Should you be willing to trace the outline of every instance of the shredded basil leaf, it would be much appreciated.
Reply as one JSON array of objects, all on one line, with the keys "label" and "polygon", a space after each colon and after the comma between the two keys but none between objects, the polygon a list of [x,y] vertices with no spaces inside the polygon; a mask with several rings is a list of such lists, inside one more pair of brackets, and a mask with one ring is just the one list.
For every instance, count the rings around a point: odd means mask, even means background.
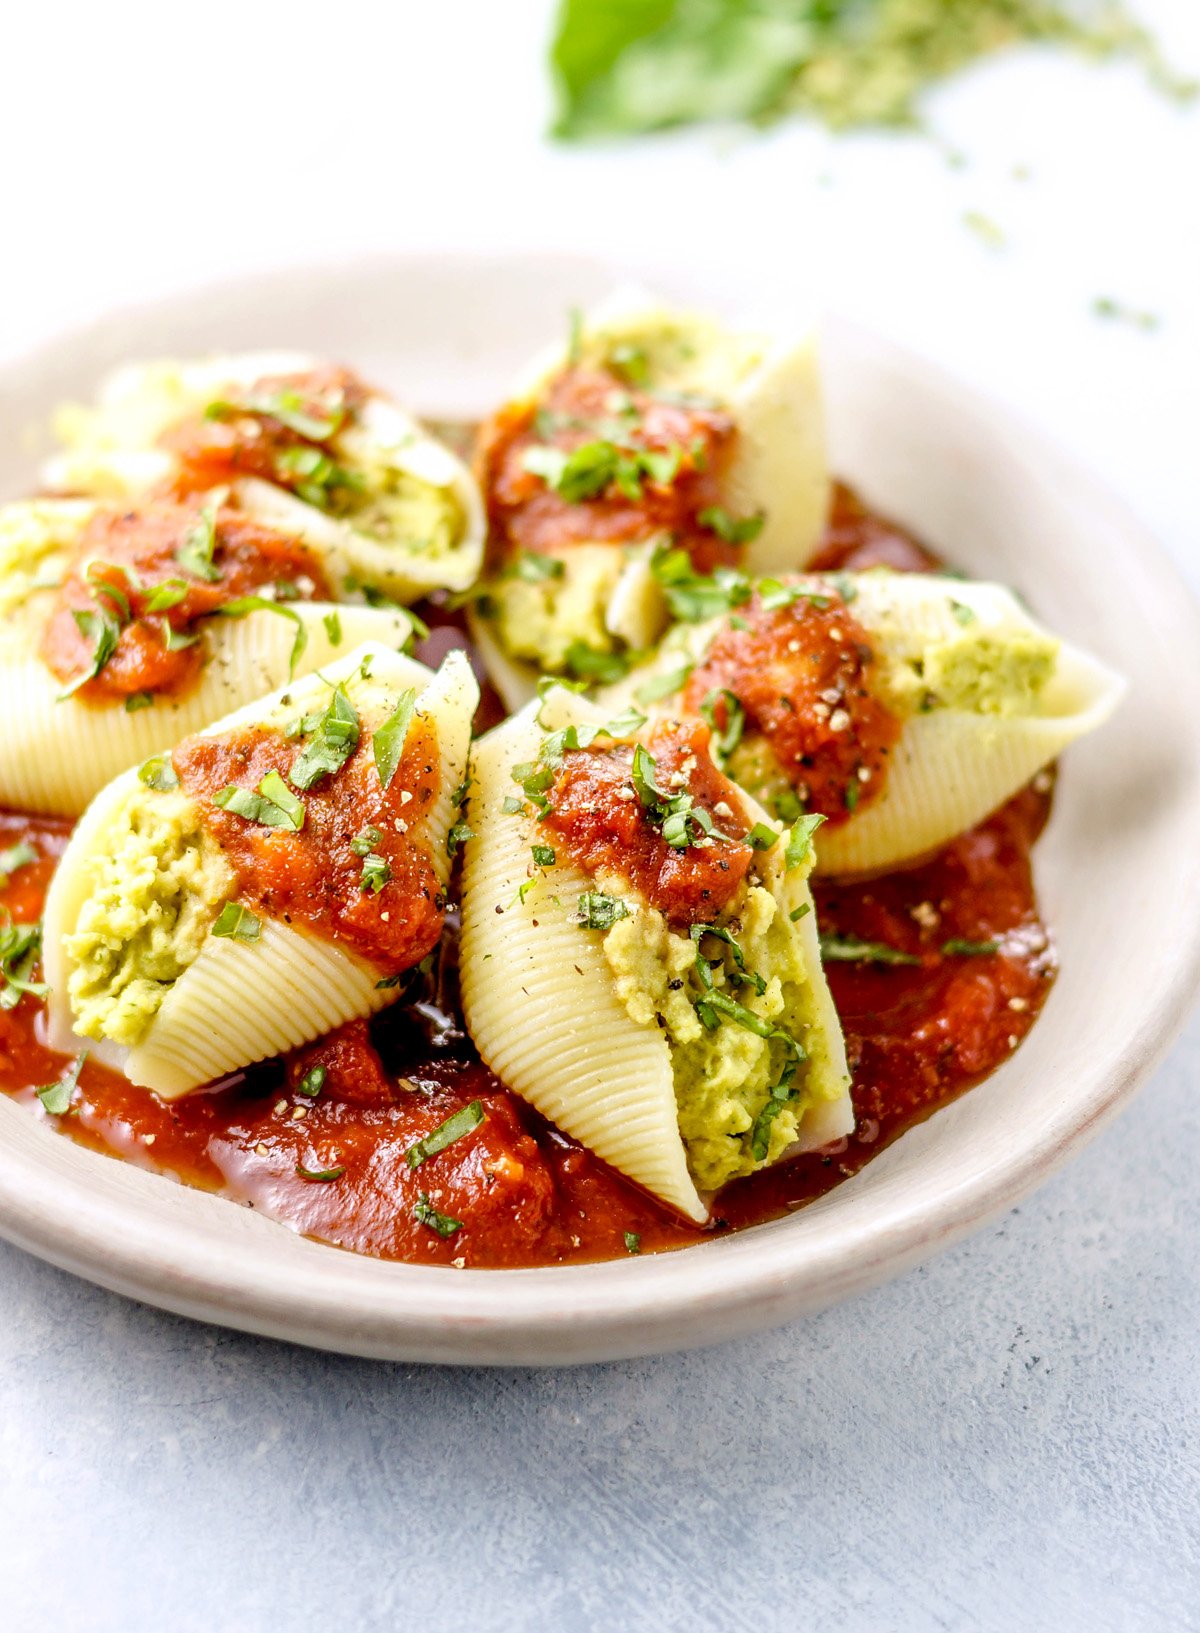
[{"label": "shredded basil leaf", "polygon": [[323,623],[327,636],[332,646],[337,647],[341,645],[342,639],[342,628],[340,614],[335,610],[324,616]]},{"label": "shredded basil leaf", "polygon": [[0,888],[7,886],[11,874],[20,868],[38,860],[38,853],[35,848],[26,842],[22,841],[0,852]]},{"label": "shredded basil leaf", "polygon": [[416,706],[416,691],[411,689],[402,693],[392,714],[386,722],[375,731],[373,738],[373,754],[381,785],[385,790],[389,788],[401,760],[407,736]]},{"label": "shredded basil leaf", "polygon": [[175,771],[169,754],[161,754],[152,757],[142,764],[138,771],[138,779],[143,785],[160,792],[172,791],[179,786],[179,778]]},{"label": "shredded basil leaf", "polygon": [[130,694],[126,697],[124,706],[126,713],[133,713],[156,706],[154,694],[148,691],[141,691],[136,693]]},{"label": "shredded basil leaf", "polygon": [[58,702],[70,698],[84,685],[98,677],[116,652],[121,633],[121,626],[111,617],[102,611],[74,610],[72,616],[82,635],[93,644],[90,665],[58,695]]},{"label": "shredded basil leaf", "polygon": [[461,1229],[463,1222],[437,1211],[431,1204],[427,1193],[421,1192],[413,1208],[413,1214],[417,1221],[432,1229],[443,1239],[448,1238]]},{"label": "shredded basil leaf", "polygon": [[577,918],[584,928],[605,931],[620,920],[630,916],[630,909],[622,900],[595,891],[582,893],[578,900]]},{"label": "shredded basil leaf", "polygon": [[826,819],[821,814],[811,814],[797,818],[790,831],[785,856],[785,872],[807,864],[813,857],[813,835]]},{"label": "shredded basil leaf", "polygon": [[970,939],[952,938],[942,944],[941,951],[944,956],[988,956],[1000,951],[1000,940],[992,939],[975,941]]},{"label": "shredded basil leaf", "polygon": [[369,825],[350,841],[350,848],[353,854],[361,858],[367,857],[379,844],[383,836],[381,830]]},{"label": "shredded basil leaf", "polygon": [[639,1234],[629,1231],[624,1231],[623,1236],[626,1252],[632,1256],[641,1255],[641,1238]]},{"label": "shredded basil leaf", "polygon": [[364,893],[378,894],[392,878],[391,867],[385,858],[377,853],[370,852],[363,859],[360,886]]},{"label": "shredded basil leaf", "polygon": [[[712,736],[714,757],[723,769],[730,757],[741,741],[744,732],[745,718],[743,707],[735,694],[727,689],[712,689],[706,693],[700,707],[700,713],[709,725]],[[716,710],[724,702],[726,723],[723,728],[719,723]]]},{"label": "shredded basil leaf", "polygon": [[530,847],[533,861],[538,867],[547,867],[554,866],[556,862],[556,854],[552,847],[542,844],[535,844]]},{"label": "shredded basil leaf", "polygon": [[293,762],[289,772],[289,780],[296,789],[308,790],[321,780],[340,771],[357,747],[360,737],[360,723],[358,715],[343,687],[339,685],[334,690],[325,711],[317,718],[305,747]]},{"label": "shredded basil leaf", "polygon": [[211,583],[218,582],[223,576],[213,563],[217,541],[216,521],[219,507],[227,495],[227,490],[217,490],[201,509],[196,521],[189,529],[182,544],[175,554],[176,563],[194,578]]},{"label": "shredded basil leaf", "polygon": [[340,1178],[346,1172],[344,1164],[326,1169],[315,1170],[298,1163],[297,1162],[295,1170],[298,1176],[308,1181],[325,1183],[334,1181]]},{"label": "shredded basil leaf", "polygon": [[164,612],[180,604],[188,596],[189,588],[183,579],[169,578],[155,585],[148,595],[144,604],[144,611],[148,614]]},{"label": "shredded basil leaf", "polygon": [[289,659],[289,678],[294,678],[297,665],[307,646],[308,636],[304,622],[295,610],[277,601],[261,595],[249,595],[226,602],[214,611],[217,615],[236,618],[242,618],[258,611],[270,612],[290,620],[296,628]]},{"label": "shredded basil leaf", "polygon": [[261,921],[244,905],[233,901],[225,903],[212,927],[211,934],[216,937],[251,942],[259,941],[261,933]]},{"label": "shredded basil leaf", "polygon": [[307,1072],[296,1086],[297,1093],[311,1099],[315,1099],[319,1095],[325,1084],[328,1075],[327,1070],[324,1066],[318,1065],[313,1067]]},{"label": "shredded basil leaf", "polygon": [[277,771],[271,771],[260,781],[257,793],[235,785],[228,786],[214,795],[214,803],[219,807],[260,825],[276,828],[287,828],[296,833],[304,827],[305,807],[293,794]]},{"label": "shredded basil leaf", "polygon": [[914,966],[922,963],[920,958],[884,943],[867,941],[853,936],[839,936],[823,933],[820,937],[821,956],[824,962],[850,962],[873,963],[891,966]]},{"label": "shredded basil leaf", "polygon": [[760,534],[765,522],[765,514],[761,512],[748,517],[737,518],[722,507],[714,506],[700,511],[697,519],[701,525],[715,533],[725,542],[738,545],[752,541]]},{"label": "shredded basil leaf", "polygon": [[475,837],[475,833],[466,822],[458,822],[451,826],[447,836],[446,847],[447,855],[453,859],[462,844]]},{"label": "shredded basil leaf", "polygon": [[565,565],[562,560],[551,556],[531,552],[527,552],[517,560],[512,569],[513,576],[524,582],[537,583],[564,577]]},{"label": "shredded basil leaf", "polygon": [[75,1060],[65,1075],[55,1082],[35,1089],[37,1097],[48,1114],[56,1116],[64,1116],[70,1112],[83,1066],[89,1056],[85,1050]]},{"label": "shredded basil leaf", "polygon": [[429,1134],[423,1137],[407,1150],[406,1157],[409,1168],[416,1169],[431,1157],[436,1155],[474,1130],[484,1119],[484,1108],[481,1100],[475,1100],[446,1119]]},{"label": "shredded basil leaf", "polygon": [[642,684],[634,693],[635,700],[642,704],[648,704],[672,695],[681,690],[686,684],[695,666],[691,661],[660,676],[655,677]]},{"label": "shredded basil leaf", "polygon": [[48,995],[50,988],[43,982],[34,982],[29,978],[41,951],[42,939],[41,921],[30,924],[10,922],[0,927],[0,1010],[9,1011],[15,1008],[26,994],[41,1000]]}]

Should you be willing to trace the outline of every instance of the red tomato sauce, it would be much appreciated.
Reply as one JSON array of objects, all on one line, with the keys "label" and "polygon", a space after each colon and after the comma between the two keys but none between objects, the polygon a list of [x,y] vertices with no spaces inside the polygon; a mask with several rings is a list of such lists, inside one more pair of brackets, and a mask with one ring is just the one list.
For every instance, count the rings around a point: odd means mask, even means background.
[{"label": "red tomato sauce", "polygon": [[[579,542],[632,542],[667,535],[688,552],[697,569],[706,573],[719,564],[734,562],[742,552],[700,521],[701,512],[721,505],[721,479],[737,439],[733,418],[718,409],[668,401],[628,385],[614,373],[570,367],[550,382],[540,403],[508,405],[480,429],[475,464],[487,505],[496,566],[525,552],[545,554]],[[627,451],[669,455],[675,467],[662,481],[641,469],[634,494],[613,479],[593,496],[570,500],[527,467],[524,456],[532,449],[551,448],[568,454],[597,441],[610,442]]]},{"label": "red tomato sauce", "polygon": [[202,415],[185,419],[162,434],[159,444],[179,457],[180,467],[174,484],[179,493],[197,492],[244,477],[257,477],[314,499],[323,509],[336,509],[337,494],[347,488],[347,476],[329,457],[329,442],[350,422],[369,395],[367,386],[349,369],[330,365],[304,374],[263,377],[248,388],[233,387],[217,395]]},{"label": "red tomato sauce", "polygon": [[[305,809],[301,830],[264,826],[217,805],[213,796],[232,785],[254,791],[272,770],[285,779],[301,751],[302,739],[290,740],[278,731],[252,728],[218,737],[193,736],[178,745],[171,758],[183,789],[198,801],[203,820],[238,874],[238,900],[272,918],[304,926],[325,939],[341,941],[391,976],[413,967],[437,945],[444,921],[445,899],[427,847],[409,836],[437,799],[440,777],[437,742],[433,729],[416,714],[409,728],[402,756],[387,790],[383,789],[366,732],[343,768],[296,795]],[[373,832],[367,850],[384,859],[391,875],[378,891],[363,889],[363,859],[352,843],[369,829]]]},{"label": "red tomato sauce", "polygon": [[[184,501],[151,500],[132,510],[101,511],[87,524],[42,635],[41,654],[54,675],[67,685],[88,672],[95,662],[98,619],[108,620],[117,631],[115,647],[97,674],[74,693],[80,700],[107,705],[142,692],[178,694],[196,682],[208,657],[205,641],[192,639],[191,625],[235,600],[280,585],[295,599],[328,599],[330,590],[315,556],[297,541],[258,524],[227,506],[211,515],[211,537],[201,497]],[[197,538],[211,549],[211,578],[199,575],[180,561]],[[180,636],[184,644],[167,644]]]},{"label": "red tomato sauce", "polygon": [[803,597],[782,608],[764,609],[758,597],[738,611],[738,623],[722,630],[688,680],[683,706],[697,712],[707,701],[720,730],[729,727],[729,693],[742,706],[747,727],[763,734],[782,772],[794,786],[805,808],[837,824],[881,791],[885,780],[888,756],[902,725],[871,690],[875,660],[868,634],[851,615],[842,597],[831,590],[818,601]]},{"label": "red tomato sauce", "polygon": [[[857,1132],[835,1147],[776,1166],[720,1192],[708,1230],[685,1223],[519,1102],[474,1056],[455,1009],[453,925],[449,920],[439,965],[427,986],[368,1025],[356,1023],[285,1059],[265,1062],[207,1090],[169,1104],[88,1063],[70,1113],[50,1121],[77,1142],[240,1201],[316,1239],[385,1258],[466,1266],[528,1266],[605,1259],[678,1247],[790,1213],[853,1175],[894,1138],[995,1070],[1028,1033],[1053,982],[1055,953],[1036,906],[1029,853],[1050,808],[1048,776],[920,867],[864,882],[818,882],[816,896],[822,934],[885,945],[912,962],[827,964],[852,1063]],[[59,1078],[70,1063],[38,1042],[40,1005],[28,997],[0,1016],[0,1088],[45,1117],[34,1090]],[[0,812],[0,849],[28,839],[43,859],[14,870],[0,900],[15,920],[35,920],[69,824]],[[866,513],[856,529],[843,497],[839,536],[823,565],[847,566],[858,549],[904,549],[903,535]],[[417,1141],[478,1100],[483,1120],[415,1168],[408,1155]],[[326,1074],[316,1097],[301,1092],[319,1065]]]},{"label": "red tomato sauce", "polygon": [[630,882],[676,926],[709,921],[733,898],[746,875],[754,850],[742,841],[750,828],[737,789],[717,770],[709,754],[709,728],[697,722],[665,722],[656,725],[646,745],[654,761],[654,784],[666,794],[688,794],[728,839],[712,838],[680,848],[668,844],[661,821],[652,820],[632,781],[633,750],[628,745],[566,752],[548,797],[550,807],[540,824],[558,848],[590,874],[612,870]]}]

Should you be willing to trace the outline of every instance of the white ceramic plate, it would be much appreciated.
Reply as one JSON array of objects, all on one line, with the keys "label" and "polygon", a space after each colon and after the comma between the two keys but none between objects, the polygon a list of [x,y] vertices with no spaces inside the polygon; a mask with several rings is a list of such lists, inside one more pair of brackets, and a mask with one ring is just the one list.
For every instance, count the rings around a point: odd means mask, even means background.
[{"label": "white ceramic plate", "polygon": [[[1069,753],[1052,823],[1036,854],[1040,896],[1060,948],[1062,972],[1031,1038],[993,1078],[898,1141],[856,1178],[793,1217],[672,1254],[592,1266],[525,1271],[468,1271],[381,1263],[313,1243],[247,1210],[77,1147],[11,1101],[0,1098],[0,1232],[23,1247],[112,1289],[188,1315],[359,1355],[445,1362],[553,1363],[617,1357],[713,1342],[814,1310],[894,1275],[969,1231],[1040,1183],[1124,1103],[1152,1069],[1185,1017],[1200,971],[1200,625],[1183,584],[1152,541],[1095,480],[1073,467],[1012,416],[885,340],[831,319],[824,348],[835,469],[968,570],[1017,585],[1051,625],[1123,670],[1132,690],[1113,722]],[[90,394],[103,370],[127,358],[256,347],[300,347],[348,361],[430,414],[478,413],[498,401],[513,373],[575,305],[598,299],[615,279],[614,268],[560,258],[424,256],[262,278],[117,315],[9,366],[0,374],[0,494],[27,491],[40,448],[32,431],[61,399]],[[761,303],[755,288],[652,269],[648,277],[667,295],[732,308]]]}]

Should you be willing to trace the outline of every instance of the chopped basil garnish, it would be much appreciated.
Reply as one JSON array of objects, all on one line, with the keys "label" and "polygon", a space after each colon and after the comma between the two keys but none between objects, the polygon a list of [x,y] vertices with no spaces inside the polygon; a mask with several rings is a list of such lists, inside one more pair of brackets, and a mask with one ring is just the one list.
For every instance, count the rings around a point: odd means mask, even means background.
[{"label": "chopped basil garnish", "polygon": [[511,795],[505,797],[502,803],[502,812],[505,814],[518,814],[524,809],[523,801]]},{"label": "chopped basil garnish", "polygon": [[790,921],[794,923],[805,917],[811,910],[811,903],[805,902],[790,912],[789,917]]},{"label": "chopped basil garnish", "polygon": [[777,831],[766,824],[761,822],[756,822],[745,837],[745,842],[757,851],[771,850],[781,837]]},{"label": "chopped basil garnish", "polygon": [[975,941],[970,939],[952,938],[942,944],[941,951],[944,956],[986,956],[994,954],[1000,950],[1000,940],[992,939]]},{"label": "chopped basil garnish", "polygon": [[734,968],[728,972],[730,978],[737,982],[753,986],[760,997],[766,991],[766,982],[758,973],[747,968],[743,951],[733,935],[725,928],[712,924],[693,924],[689,933],[696,947],[695,968],[698,979],[708,993],[713,992],[712,966],[702,953],[703,939],[707,936],[720,941],[729,948],[733,958]]},{"label": "chopped basil garnish", "polygon": [[274,457],[275,472],[286,482],[290,482],[299,498],[319,509],[330,510],[336,490],[364,491],[365,481],[361,475],[335,462],[327,453],[312,447],[282,449]]},{"label": "chopped basil garnish", "polygon": [[[312,725],[309,741],[294,761],[289,771],[289,779],[293,786],[302,790],[310,789],[317,782],[340,771],[357,747],[360,736],[359,718],[343,687],[339,685],[335,689],[325,710]],[[309,717],[302,723],[307,726]]]},{"label": "chopped basil garnish", "polygon": [[583,641],[576,640],[569,645],[564,656],[564,664],[569,674],[576,679],[607,684],[620,680],[628,671],[633,660],[629,654],[617,652],[601,652],[589,646]]},{"label": "chopped basil garnish", "polygon": [[592,891],[581,894],[578,900],[578,920],[585,928],[605,931],[618,921],[630,916],[630,909],[623,901],[599,892]]},{"label": "chopped basil garnish", "polygon": [[427,1193],[421,1192],[413,1208],[413,1214],[417,1221],[432,1229],[443,1239],[448,1238],[454,1234],[461,1228],[463,1222],[437,1211],[431,1204]]},{"label": "chopped basil garnish", "polygon": [[225,420],[247,416],[272,418],[301,437],[318,442],[327,441],[343,426],[348,416],[346,407],[338,402],[325,404],[323,418],[310,411],[302,393],[286,387],[266,397],[248,396],[242,402],[222,400],[213,401],[206,407],[205,414],[208,419]]},{"label": "chopped basil garnish", "polygon": [[134,713],[155,706],[155,698],[153,693],[145,690],[126,696],[124,707],[127,713]]},{"label": "chopped basil garnish", "polygon": [[766,516],[761,512],[748,517],[737,518],[722,507],[714,506],[700,511],[697,518],[701,526],[713,531],[725,542],[738,545],[754,540],[762,530]]},{"label": "chopped basil garnish", "polygon": [[402,693],[394,711],[387,721],[375,731],[373,739],[373,754],[381,786],[386,790],[390,787],[402,757],[406,739],[416,706],[416,691],[411,689]]},{"label": "chopped basil garnish", "polygon": [[320,1093],[324,1086],[327,1079],[327,1070],[324,1066],[318,1065],[313,1067],[307,1072],[296,1086],[297,1093],[311,1099],[315,1099]]},{"label": "chopped basil garnish", "polygon": [[416,1169],[429,1158],[438,1154],[476,1128],[484,1119],[484,1109],[481,1100],[475,1100],[446,1119],[429,1134],[417,1141],[406,1153],[407,1162],[410,1169]]},{"label": "chopped basil garnish", "polygon": [[161,793],[176,789],[179,785],[179,778],[175,771],[169,754],[161,754],[146,760],[138,770],[138,779],[143,785]]},{"label": "chopped basil garnish", "polygon": [[79,1082],[80,1075],[87,1056],[87,1051],[83,1051],[75,1060],[65,1075],[54,1083],[40,1087],[35,1092],[42,1105],[48,1114],[56,1116],[63,1116],[69,1113]]},{"label": "chopped basil garnish", "polygon": [[168,651],[182,650],[193,646],[199,642],[201,635],[197,632],[190,633],[176,629],[169,621],[164,618],[162,626],[164,647]]},{"label": "chopped basil garnish", "polygon": [[121,633],[121,626],[110,616],[102,611],[74,610],[72,616],[82,635],[92,643],[92,655],[88,668],[66,687],[58,696],[58,702],[70,698],[84,685],[98,677],[116,652]]},{"label": "chopped basil garnish", "polygon": [[952,614],[960,625],[966,626],[976,621],[977,616],[974,610],[966,604],[952,598],[949,603]]},{"label": "chopped basil garnish", "polygon": [[22,841],[0,852],[0,889],[8,885],[10,874],[38,859],[38,852],[27,842]]},{"label": "chopped basil garnish", "polygon": [[777,1116],[790,1104],[794,1104],[799,1098],[799,1092],[793,1087],[791,1079],[793,1074],[786,1072],[779,1082],[772,1087],[767,1099],[754,1122],[751,1132],[751,1152],[756,1162],[763,1162],[769,1153],[771,1129]]},{"label": "chopped basil garnish", "polygon": [[189,529],[181,546],[175,554],[176,563],[194,578],[211,583],[218,582],[223,576],[213,563],[217,540],[216,522],[218,509],[226,496],[227,490],[218,490],[200,510],[197,520]]},{"label": "chopped basil garnish", "polygon": [[655,677],[642,684],[634,693],[635,699],[642,704],[648,704],[672,695],[681,690],[687,682],[694,667],[694,663],[689,662],[660,676]]},{"label": "chopped basil garnish", "polygon": [[365,828],[350,841],[350,848],[353,854],[361,858],[366,858],[381,841],[383,836],[381,830],[372,826]]},{"label": "chopped basil garnish", "polygon": [[297,1162],[295,1170],[298,1176],[308,1181],[325,1183],[337,1180],[345,1173],[345,1165],[340,1165],[326,1169],[310,1169]]},{"label": "chopped basil garnish", "polygon": [[377,853],[370,852],[363,859],[360,884],[363,892],[377,895],[392,878],[391,868],[386,859]]},{"label": "chopped basil garnish", "polygon": [[[745,720],[744,711],[739,700],[733,692],[727,689],[712,689],[706,693],[700,707],[701,714],[711,728],[714,757],[722,769],[741,740],[744,732]],[[723,701],[726,725],[721,728],[715,711]]]},{"label": "chopped basil garnish", "polygon": [[810,861],[813,855],[813,835],[826,819],[819,813],[799,817],[793,825],[789,833],[785,859],[785,870],[789,871]]},{"label": "chopped basil garnish", "polygon": [[45,983],[31,981],[29,977],[41,950],[42,927],[40,921],[30,924],[11,922],[0,927],[0,1010],[13,1010],[26,993],[41,1000],[48,995],[50,989]]},{"label": "chopped basil garnish", "polygon": [[645,388],[649,382],[649,360],[645,348],[630,342],[623,342],[613,346],[609,352],[607,361],[612,369],[636,388]]},{"label": "chopped basil garnish", "polygon": [[641,1238],[639,1234],[629,1231],[624,1231],[623,1236],[626,1252],[634,1257],[641,1254]]},{"label": "chopped basil garnish", "polygon": [[906,965],[914,966],[922,963],[920,958],[884,943],[867,941],[853,936],[841,936],[821,934],[820,939],[821,956],[824,962],[858,962],[894,966]]},{"label": "chopped basil garnish", "polygon": [[294,678],[296,667],[307,646],[308,636],[304,622],[295,610],[275,600],[259,595],[249,595],[228,601],[215,610],[216,614],[227,617],[242,618],[258,611],[267,611],[290,620],[296,628],[289,659],[289,678]]},{"label": "chopped basil garnish", "polygon": [[261,922],[254,913],[241,904],[232,901],[225,904],[212,927],[211,934],[216,937],[251,942],[259,940],[261,933]]},{"label": "chopped basil garnish", "polygon": [[323,624],[328,638],[332,646],[339,647],[342,641],[342,627],[339,613],[335,610],[325,615],[323,619]]},{"label": "chopped basil garnish", "polygon": [[658,485],[668,486],[679,472],[684,450],[676,444],[662,450],[635,448],[598,438],[580,445],[569,453],[553,446],[535,445],[525,450],[522,461],[526,469],[540,478],[569,504],[579,503],[599,496],[612,484],[628,499],[637,502],[643,495],[643,482],[647,479]]},{"label": "chopped basil garnish", "polygon": [[446,844],[447,855],[453,858],[462,844],[476,836],[467,822],[459,822],[452,825],[448,833]]},{"label": "chopped basil garnish", "polygon": [[844,805],[847,811],[852,813],[857,809],[860,795],[860,789],[858,780],[854,779],[845,787],[843,798]]},{"label": "chopped basil garnish", "polygon": [[271,771],[260,781],[257,793],[235,785],[228,786],[214,795],[214,803],[219,807],[260,825],[299,832],[304,827],[305,807],[293,794],[277,771]]},{"label": "chopped basil garnish", "polygon": [[537,583],[560,578],[565,574],[565,564],[560,558],[528,552],[518,558],[512,569],[513,576],[524,582]]},{"label": "chopped basil garnish", "polygon": [[747,576],[732,568],[720,567],[710,576],[696,573],[686,550],[667,547],[655,552],[651,559],[652,572],[662,588],[673,617],[684,622],[699,622],[726,613],[750,600],[753,593],[753,585]]},{"label": "chopped basil garnish", "polygon": [[148,595],[144,604],[144,611],[148,614],[164,612],[180,604],[189,593],[189,587],[183,579],[171,578],[162,581],[153,588]]},{"label": "chopped basil garnish", "polygon": [[634,751],[631,776],[635,792],[652,820],[660,824],[663,838],[674,849],[686,849],[702,837],[729,842],[730,836],[717,829],[709,812],[696,804],[693,796],[685,790],[673,795],[666,794],[655,782],[656,761],[642,745],[637,744]]},{"label": "chopped basil garnish", "polygon": [[552,847],[542,844],[535,844],[530,847],[534,863],[540,867],[547,867],[554,866],[556,861],[556,854]]}]

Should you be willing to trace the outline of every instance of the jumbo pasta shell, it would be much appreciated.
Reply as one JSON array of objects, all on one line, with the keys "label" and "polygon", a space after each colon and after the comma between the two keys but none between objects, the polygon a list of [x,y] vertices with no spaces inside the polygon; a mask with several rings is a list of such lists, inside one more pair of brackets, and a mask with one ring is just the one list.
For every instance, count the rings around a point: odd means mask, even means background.
[{"label": "jumbo pasta shell", "polygon": [[[551,1121],[637,1183],[697,1222],[708,1217],[708,1207],[691,1174],[679,1120],[670,1047],[661,1031],[635,1023],[620,999],[599,935],[583,930],[571,915],[575,904],[597,882],[563,859],[529,885],[532,823],[526,816],[503,811],[503,800],[513,792],[512,765],[535,758],[543,735],[532,706],[487,735],[476,747],[469,821],[474,834],[465,851],[460,958],[464,1014],[481,1056],[503,1081]],[[817,1024],[828,1036],[829,1059],[822,1063],[838,1090],[806,1116],[795,1150],[828,1143],[854,1126],[840,1029],[822,973],[807,885],[799,871],[787,880],[766,871],[763,876],[787,911],[810,909],[796,926],[812,976]],[[564,704],[572,719],[604,719],[579,698]]]},{"label": "jumbo pasta shell", "polygon": [[[818,547],[828,512],[830,492],[818,355],[814,328],[807,323],[774,334],[754,323],[723,324],[706,314],[671,307],[641,288],[620,288],[583,318],[577,341],[583,360],[602,359],[620,345],[641,347],[650,355],[652,371],[661,357],[665,383],[675,390],[698,393],[716,400],[734,417],[738,428],[737,446],[726,476],[726,508],[736,515],[764,515],[763,527],[748,547],[744,565],[752,573],[767,575],[802,567]],[[534,395],[545,379],[563,368],[567,355],[561,346],[548,350],[532,364],[523,381],[523,395]]]},{"label": "jumbo pasta shell", "polygon": [[307,639],[295,662],[297,677],[316,671],[366,640],[400,647],[412,636],[412,623],[403,611],[307,602],[287,603],[287,615],[259,610],[238,618],[214,617],[203,622],[210,658],[197,684],[178,697],[162,696],[149,707],[130,713],[119,700],[106,705],[63,696],[63,685],[37,653],[39,632],[33,617],[15,618],[0,627],[0,698],[7,722],[0,738],[0,803],[33,812],[74,816],[117,774],[288,680],[299,620]]},{"label": "jumbo pasta shell", "polygon": [[[1052,635],[1025,610],[1011,590],[999,584],[878,570],[837,576],[851,598],[848,610],[872,638],[883,699],[904,720],[898,741],[891,750],[883,789],[846,818],[824,826],[817,835],[817,872],[829,874],[878,872],[922,858],[987,817],[1076,740],[1101,726],[1121,700],[1126,682],[1103,662]],[[616,711],[683,665],[702,660],[725,619],[672,628],[653,658],[597,697],[606,709]],[[950,675],[962,656],[1000,674],[1034,649],[1048,672],[1042,685],[1008,705],[997,691],[959,707],[938,694],[938,675]],[[668,713],[678,709],[678,692],[648,702],[651,712]],[[766,800],[768,785],[747,781],[743,770],[743,787]],[[796,580],[818,594],[831,586],[824,579]],[[786,772],[776,765],[769,779],[786,787]],[[760,763],[774,765],[768,750]]]},{"label": "jumbo pasta shell", "polygon": [[[362,517],[339,520],[264,482],[234,484],[238,489],[265,489],[256,508],[260,518],[306,539],[319,551],[324,542],[358,585],[408,602],[437,588],[464,589],[476,578],[482,562],[485,522],[479,489],[463,462],[424,429],[416,419],[387,398],[372,393],[354,421],[329,440],[338,462],[359,476],[369,502]],[[42,480],[52,490],[126,499],[138,496],[172,478],[176,457],[155,445],[162,434],[182,418],[200,412],[224,389],[249,387],[263,377],[309,373],[319,361],[304,353],[262,352],[192,361],[127,365],[103,383],[95,408],[74,407],[61,411],[56,426],[66,448],[43,465]],[[412,520],[396,490],[411,478],[443,498],[451,514],[452,541],[434,540],[408,524]]]},{"label": "jumbo pasta shell", "polygon": [[[79,823],[52,883],[45,914],[48,1037],[62,1050],[93,1049],[98,1059],[167,1099],[181,1095],[213,1079],[310,1040],[351,1019],[366,1017],[396,998],[395,988],[379,986],[381,970],[343,945],[261,914],[258,939],[243,941],[205,935],[198,953],[169,985],[147,1027],[130,1044],[94,1043],[76,1034],[70,987],[72,968],[71,939],[93,887],[88,858],[104,856],[117,823],[133,801],[153,798],[131,771],[102,791]],[[344,684],[368,733],[390,715],[401,692],[418,690],[417,714],[435,724],[439,754],[439,796],[412,831],[427,847],[444,886],[450,872],[445,843],[455,808],[454,794],[465,773],[477,688],[463,655],[452,653],[435,677],[421,665],[386,648],[367,645],[326,668],[324,676],[311,675],[211,726],[205,735],[218,735],[253,723],[273,724],[323,706],[334,686]],[[236,878],[231,869],[225,901],[236,900]],[[164,797],[189,804],[177,791]],[[217,905],[214,899],[208,919],[215,922]]]}]

